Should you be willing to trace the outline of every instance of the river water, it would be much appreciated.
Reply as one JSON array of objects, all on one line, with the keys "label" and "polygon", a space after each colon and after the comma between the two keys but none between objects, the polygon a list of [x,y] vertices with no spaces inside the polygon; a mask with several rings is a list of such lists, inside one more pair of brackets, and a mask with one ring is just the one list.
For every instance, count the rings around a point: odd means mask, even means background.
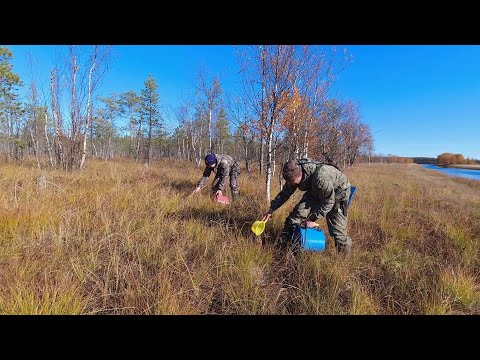
[{"label": "river water", "polygon": [[463,177],[466,178],[480,180],[480,170],[463,169],[455,168],[445,168],[430,164],[421,164],[422,167],[429,169],[437,170],[451,176]]}]

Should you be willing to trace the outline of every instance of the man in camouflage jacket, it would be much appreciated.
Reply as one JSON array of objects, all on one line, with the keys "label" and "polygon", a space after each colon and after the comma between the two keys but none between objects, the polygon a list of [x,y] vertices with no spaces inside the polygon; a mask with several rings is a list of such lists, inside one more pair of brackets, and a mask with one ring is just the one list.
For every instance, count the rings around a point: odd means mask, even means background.
[{"label": "man in camouflage jacket", "polygon": [[207,155],[205,158],[206,167],[201,178],[192,194],[199,192],[203,187],[211,174],[212,170],[216,175],[212,184],[212,195],[221,195],[225,188],[226,182],[226,178],[229,177],[230,181],[230,187],[233,200],[235,200],[239,197],[238,178],[240,174],[240,168],[238,163],[232,156],[212,153]]},{"label": "man in camouflage jacket", "polygon": [[329,233],[333,238],[338,252],[351,253],[352,240],[347,234],[347,211],[351,185],[347,176],[334,166],[323,164],[309,159],[289,160],[281,170],[286,183],[282,190],[271,202],[270,208],[261,220],[268,221],[272,215],[272,213],[287,201],[297,188],[305,193],[301,199],[288,216],[284,223],[283,235],[286,240],[292,241],[294,227],[298,225],[309,227],[315,227],[319,225],[315,222],[318,218],[326,217]]}]

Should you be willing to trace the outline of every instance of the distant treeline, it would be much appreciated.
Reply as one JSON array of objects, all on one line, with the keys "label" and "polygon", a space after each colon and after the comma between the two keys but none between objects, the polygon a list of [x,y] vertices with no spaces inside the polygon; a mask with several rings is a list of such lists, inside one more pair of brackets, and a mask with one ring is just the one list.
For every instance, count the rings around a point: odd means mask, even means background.
[{"label": "distant treeline", "polygon": [[374,163],[412,163],[423,164],[446,165],[451,165],[455,164],[460,165],[480,165],[480,160],[476,159],[466,158],[461,154],[445,153],[441,153],[437,158],[421,157],[404,157],[392,155],[376,155],[366,156],[364,155],[359,157],[359,162]]},{"label": "distant treeline", "polygon": [[438,165],[451,165],[455,164],[472,165],[476,165],[480,164],[480,160],[476,159],[469,158],[465,158],[463,154],[443,153],[437,156],[436,163]]},{"label": "distant treeline", "polygon": [[414,163],[414,158],[397,156],[395,155],[373,155],[369,156],[367,155],[363,155],[359,157],[359,162],[368,163]]},{"label": "distant treeline", "polygon": [[435,164],[436,162],[436,158],[422,157],[413,157],[413,162],[419,164]]}]

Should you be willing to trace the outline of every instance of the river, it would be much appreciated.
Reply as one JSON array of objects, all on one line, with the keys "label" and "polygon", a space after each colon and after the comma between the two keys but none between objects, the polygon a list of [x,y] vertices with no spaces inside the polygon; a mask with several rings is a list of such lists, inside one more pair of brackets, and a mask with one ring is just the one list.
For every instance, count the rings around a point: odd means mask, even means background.
[{"label": "river", "polygon": [[422,167],[429,169],[437,170],[446,174],[452,176],[462,177],[471,179],[480,180],[480,170],[463,169],[455,168],[445,168],[430,164],[421,164]]}]

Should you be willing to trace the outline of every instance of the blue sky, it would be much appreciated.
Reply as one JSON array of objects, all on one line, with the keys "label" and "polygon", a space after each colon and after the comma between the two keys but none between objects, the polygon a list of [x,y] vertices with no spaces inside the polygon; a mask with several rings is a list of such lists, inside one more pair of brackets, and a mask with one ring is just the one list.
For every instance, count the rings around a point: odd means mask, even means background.
[{"label": "blue sky", "polygon": [[[404,156],[418,156],[435,157],[443,152],[461,153],[466,157],[480,158],[479,134],[480,128],[480,45],[339,45],[338,48],[347,48],[354,60],[341,74],[335,85],[334,93],[359,103],[362,120],[370,126],[374,137],[376,153]],[[232,45],[114,45],[112,67],[97,95],[107,95],[112,92],[121,93],[129,90],[140,91],[147,76],[150,72],[158,82],[162,105],[166,108],[177,105],[192,89],[195,70],[200,65],[204,65],[213,73],[221,74],[222,84],[227,93],[232,93],[238,85],[238,67]],[[29,72],[26,65],[26,51],[30,51],[38,63],[38,72],[47,84],[55,46],[47,45],[7,45],[14,52],[13,69],[27,83],[29,79]],[[170,130],[177,125],[167,112],[166,116]]]}]

